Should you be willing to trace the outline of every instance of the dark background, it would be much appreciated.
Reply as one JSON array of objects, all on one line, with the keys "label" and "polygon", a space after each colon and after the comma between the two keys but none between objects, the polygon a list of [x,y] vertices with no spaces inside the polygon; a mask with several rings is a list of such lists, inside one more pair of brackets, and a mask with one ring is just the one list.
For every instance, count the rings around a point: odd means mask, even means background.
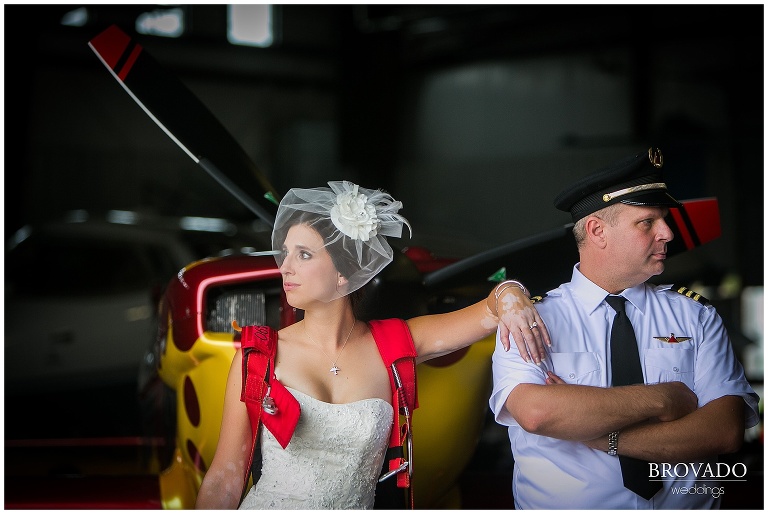
[{"label": "dark background", "polygon": [[[425,246],[441,257],[463,258],[568,223],[568,215],[555,210],[551,200],[568,182],[614,160],[655,146],[663,150],[668,187],[677,198],[718,197],[724,234],[716,241],[672,260],[664,277],[682,281],[718,302],[738,351],[750,344],[762,345],[762,335],[743,334],[740,295],[744,287],[763,287],[764,245],[764,5],[275,5],[277,39],[272,48],[234,47],[226,41],[226,5],[183,5],[188,31],[177,39],[134,34],[133,27],[138,14],[166,7],[151,5],[87,5],[90,21],[83,27],[61,26],[61,17],[79,5],[4,5],[5,238],[21,226],[58,218],[74,208],[96,212],[118,209],[157,214],[213,216],[248,222],[253,216],[200,169],[131,100],[88,47],[88,41],[114,22],[139,41],[154,58],[178,76],[224,124],[279,192],[344,179],[387,190],[404,203],[403,212],[415,229],[409,244]],[[540,260],[517,274],[547,274]],[[762,352],[753,378],[762,385]],[[498,459],[496,440],[483,447]]]},{"label": "dark background", "polygon": [[[678,198],[719,197],[724,236],[701,252],[702,267],[737,274],[746,285],[763,285],[763,5],[444,5],[277,5],[277,42],[271,49],[236,47],[226,42],[226,5],[184,5],[189,31],[179,38],[134,36],[160,63],[179,76],[224,124],[281,193],[292,187],[312,187],[343,178],[386,189],[405,203],[404,213],[416,227],[411,243],[425,245],[441,256],[462,257],[569,222],[568,215],[555,210],[550,200],[573,178],[652,145],[662,149],[670,189]],[[132,102],[87,46],[88,41],[113,22],[132,35],[135,16],[160,6],[88,6],[91,21],[84,27],[60,26],[62,15],[78,6],[5,5],[5,136],[6,234],[27,222],[53,218],[70,209],[132,209],[165,213],[244,217],[251,215],[200,169]]]}]

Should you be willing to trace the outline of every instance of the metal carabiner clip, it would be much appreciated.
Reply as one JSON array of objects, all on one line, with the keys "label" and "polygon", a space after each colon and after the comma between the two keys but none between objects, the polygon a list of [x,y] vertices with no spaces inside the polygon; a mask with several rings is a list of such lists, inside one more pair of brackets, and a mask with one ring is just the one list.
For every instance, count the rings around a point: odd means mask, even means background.
[{"label": "metal carabiner clip", "polygon": [[406,419],[406,430],[405,437],[408,454],[408,460],[404,462],[408,469],[409,478],[413,476],[413,440],[411,430],[411,413],[407,403],[402,381],[394,363],[392,363],[391,368],[393,372],[393,376],[400,399],[402,413]]},{"label": "metal carabiner clip", "polygon": [[378,480],[379,484],[380,483],[393,476],[405,470],[409,465],[409,461],[404,461],[400,466],[381,475],[381,476]]},{"label": "metal carabiner clip", "polygon": [[269,396],[271,390],[271,386],[268,386],[268,388],[263,399],[262,404],[262,408],[264,412],[271,415],[275,415],[279,410],[273,398]]},{"label": "metal carabiner clip", "polygon": [[[401,410],[401,414],[405,416],[406,424],[402,426],[406,429],[405,438],[405,442],[408,454],[408,460],[404,460],[398,467],[381,475],[377,482],[381,482],[407,469],[409,477],[413,477],[413,467],[412,463],[413,457],[413,446],[412,435],[410,429],[410,411],[407,404],[401,378],[394,363],[391,366],[393,377],[399,398]],[[393,430],[397,430],[397,427],[393,427]]]}]

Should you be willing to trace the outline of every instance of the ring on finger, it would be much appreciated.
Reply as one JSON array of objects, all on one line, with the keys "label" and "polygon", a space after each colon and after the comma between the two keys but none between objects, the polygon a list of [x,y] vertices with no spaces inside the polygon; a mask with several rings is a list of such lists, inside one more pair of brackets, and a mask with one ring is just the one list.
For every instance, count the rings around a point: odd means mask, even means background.
[{"label": "ring on finger", "polygon": [[531,330],[538,327],[538,323],[535,321],[530,325],[529,329],[531,329]]}]

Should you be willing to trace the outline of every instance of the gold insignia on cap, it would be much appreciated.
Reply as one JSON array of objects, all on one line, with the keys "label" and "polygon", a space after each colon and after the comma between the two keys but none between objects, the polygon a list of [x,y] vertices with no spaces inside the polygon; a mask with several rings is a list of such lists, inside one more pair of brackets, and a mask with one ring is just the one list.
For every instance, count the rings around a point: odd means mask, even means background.
[{"label": "gold insignia on cap", "polygon": [[651,146],[648,150],[649,162],[656,168],[661,168],[663,165],[663,156],[660,149],[656,148],[655,151]]},{"label": "gold insignia on cap", "polygon": [[675,337],[674,333],[670,333],[670,336],[666,337],[659,336],[655,336],[654,339],[673,344],[683,342],[691,339],[691,337],[683,336]]}]

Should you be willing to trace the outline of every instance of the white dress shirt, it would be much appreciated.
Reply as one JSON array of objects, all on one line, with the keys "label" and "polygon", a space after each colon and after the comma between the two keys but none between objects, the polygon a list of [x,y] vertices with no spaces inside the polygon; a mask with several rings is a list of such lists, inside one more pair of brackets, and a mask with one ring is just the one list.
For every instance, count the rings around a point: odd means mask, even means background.
[{"label": "white dress shirt", "polygon": [[[505,353],[498,337],[493,357],[493,390],[489,403],[498,423],[507,426],[515,464],[513,474],[513,495],[517,509],[699,509],[719,507],[724,485],[704,474],[708,468],[716,473],[716,457],[702,462],[697,472],[692,469],[700,463],[685,463],[664,476],[659,474],[663,487],[651,500],[646,500],[624,487],[618,458],[580,443],[531,434],[523,430],[504,407],[511,390],[520,383],[545,384],[544,368],[549,369],[569,384],[609,387],[611,383],[610,356],[610,330],[615,312],[603,301],[608,293],[582,275],[576,264],[571,281],[550,292],[536,306],[552,337],[552,351],[542,367],[523,361],[515,348]],[[700,406],[727,394],[744,397],[746,427],[754,426],[758,421],[757,396],[746,380],[741,364],[737,360],[720,317],[712,306],[707,306],[665,287],[642,284],[620,293],[627,299],[626,310],[635,330],[646,384],[681,380],[696,393]]]}]

